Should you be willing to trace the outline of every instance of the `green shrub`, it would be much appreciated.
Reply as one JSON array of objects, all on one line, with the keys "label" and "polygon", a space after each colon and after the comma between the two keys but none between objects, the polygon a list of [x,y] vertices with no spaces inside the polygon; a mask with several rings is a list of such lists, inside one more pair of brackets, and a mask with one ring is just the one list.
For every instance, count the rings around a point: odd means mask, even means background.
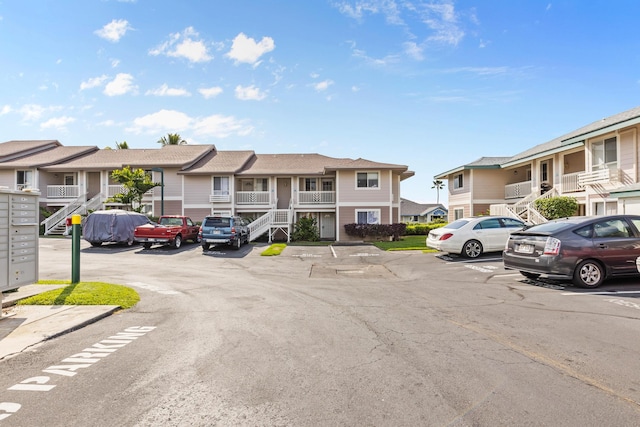
[{"label": "green shrub", "polygon": [[357,224],[345,224],[344,228],[347,235],[355,237],[367,238],[384,238],[391,237],[394,241],[399,239],[403,235],[405,234],[406,228],[406,224],[402,223],[390,224]]},{"label": "green shrub", "polygon": [[297,241],[319,241],[319,231],[317,225],[317,220],[312,217],[300,217],[298,221],[294,226],[294,231],[292,235],[292,240]]},{"label": "green shrub", "polygon": [[567,217],[575,215],[578,211],[578,202],[574,197],[561,196],[534,200],[534,207],[548,220]]},{"label": "green shrub", "polygon": [[427,223],[407,224],[406,228],[405,235],[427,235],[432,229],[439,228],[447,224],[446,222],[442,221],[434,221],[436,222]]}]

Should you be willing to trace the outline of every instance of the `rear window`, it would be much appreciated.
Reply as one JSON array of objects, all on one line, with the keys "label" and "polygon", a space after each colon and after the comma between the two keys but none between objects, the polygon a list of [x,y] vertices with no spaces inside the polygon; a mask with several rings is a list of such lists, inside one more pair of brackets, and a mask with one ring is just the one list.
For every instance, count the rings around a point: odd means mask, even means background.
[{"label": "rear window", "polygon": [[230,225],[231,219],[227,217],[208,217],[205,221],[204,226],[209,227],[229,227]]},{"label": "rear window", "polygon": [[462,227],[468,223],[469,221],[465,219],[460,219],[450,223],[443,227],[443,228],[452,229],[458,229]]},{"label": "rear window", "polygon": [[531,233],[535,233],[539,232],[542,233],[554,233],[565,229],[574,225],[575,224],[564,222],[551,221],[546,223],[538,224],[526,229],[526,232]]}]

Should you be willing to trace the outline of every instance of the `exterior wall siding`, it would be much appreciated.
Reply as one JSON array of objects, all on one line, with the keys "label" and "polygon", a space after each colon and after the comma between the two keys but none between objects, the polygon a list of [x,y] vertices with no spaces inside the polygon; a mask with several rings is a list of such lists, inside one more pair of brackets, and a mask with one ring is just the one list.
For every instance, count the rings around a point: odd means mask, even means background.
[{"label": "exterior wall siding", "polygon": [[[356,171],[340,171],[339,178],[337,185],[338,189],[338,202],[362,203],[364,202],[373,205],[377,203],[387,203],[391,201],[390,171],[362,170]],[[367,188],[363,189],[356,188],[356,172],[379,172],[378,188],[372,189]]]},{"label": "exterior wall siding", "polygon": [[184,201],[185,205],[200,204],[210,204],[209,199],[212,192],[212,176],[188,176],[184,175]]},{"label": "exterior wall siding", "polygon": [[[164,215],[182,215],[183,213],[182,206],[182,202],[178,200],[167,200],[165,197],[164,204]],[[161,201],[159,198],[158,200],[154,200],[153,205],[153,209],[155,216],[159,216],[162,211],[161,206]]]},{"label": "exterior wall siding", "polygon": [[13,190],[15,189],[15,172],[12,170],[0,170],[0,186],[5,186]]},{"label": "exterior wall siding", "polygon": [[185,208],[184,211],[184,215],[190,217],[193,221],[197,223],[201,223],[206,216],[211,214],[211,209],[201,208]]},{"label": "exterior wall siding", "polygon": [[483,170],[473,170],[473,195],[474,199],[494,199],[503,200],[505,192],[504,188],[507,183],[507,175],[504,170],[496,169],[487,169]]},{"label": "exterior wall siding", "polygon": [[619,160],[618,164],[620,169],[620,180],[622,184],[627,185],[632,184],[636,182],[636,152],[637,148],[635,143],[636,135],[636,128],[631,129],[620,133],[619,138],[620,139],[619,146]]}]

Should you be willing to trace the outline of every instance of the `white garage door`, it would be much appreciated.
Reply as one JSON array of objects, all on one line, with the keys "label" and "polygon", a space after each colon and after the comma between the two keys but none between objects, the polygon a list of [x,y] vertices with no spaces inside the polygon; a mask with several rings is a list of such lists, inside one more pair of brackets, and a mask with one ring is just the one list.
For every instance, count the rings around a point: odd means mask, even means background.
[{"label": "white garage door", "polygon": [[627,214],[640,215],[640,199],[632,198],[634,199],[625,199],[624,202],[624,210],[625,214]]}]

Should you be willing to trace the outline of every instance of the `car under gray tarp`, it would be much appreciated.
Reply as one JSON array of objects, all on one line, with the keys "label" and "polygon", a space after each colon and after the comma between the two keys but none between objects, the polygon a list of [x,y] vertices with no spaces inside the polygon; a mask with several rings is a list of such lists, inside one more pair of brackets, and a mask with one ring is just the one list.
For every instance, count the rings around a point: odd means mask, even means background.
[{"label": "car under gray tarp", "polygon": [[149,218],[145,214],[117,209],[95,211],[87,217],[82,226],[83,238],[94,246],[98,246],[103,243],[108,242],[126,244],[133,244],[134,240],[134,230],[136,226],[146,224],[150,222]]}]

